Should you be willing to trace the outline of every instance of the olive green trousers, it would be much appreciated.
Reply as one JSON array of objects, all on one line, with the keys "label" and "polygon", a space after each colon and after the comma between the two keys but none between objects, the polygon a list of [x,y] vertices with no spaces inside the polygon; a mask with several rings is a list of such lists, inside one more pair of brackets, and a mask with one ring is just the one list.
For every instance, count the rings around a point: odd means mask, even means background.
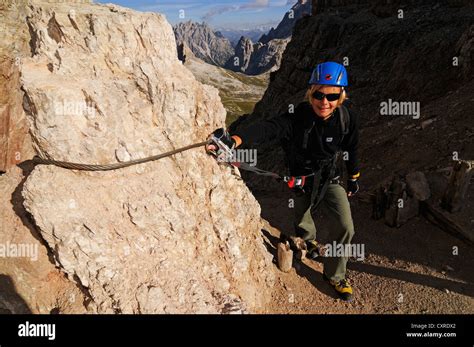
[{"label": "olive green trousers", "polygon": [[[340,184],[334,183],[330,183],[322,200],[316,211],[318,214],[324,204],[328,212],[328,216],[332,221],[332,227],[329,233],[331,239],[330,244],[334,241],[338,244],[349,245],[354,235],[354,229],[349,202],[346,191]],[[307,192],[300,191],[295,193],[294,207],[295,217],[295,227],[296,235],[307,241],[315,240],[317,231],[311,211],[311,191]],[[325,275],[332,280],[337,281],[345,278],[348,257],[323,257]]]}]

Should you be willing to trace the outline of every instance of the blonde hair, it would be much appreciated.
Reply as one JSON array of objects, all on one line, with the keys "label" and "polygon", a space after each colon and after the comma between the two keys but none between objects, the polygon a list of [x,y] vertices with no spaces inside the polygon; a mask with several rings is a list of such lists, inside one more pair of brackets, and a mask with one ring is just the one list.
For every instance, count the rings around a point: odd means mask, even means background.
[{"label": "blonde hair", "polygon": [[[312,95],[314,92],[319,90],[324,86],[322,85],[313,84],[308,89],[305,96],[305,100],[306,100],[311,104],[313,99],[314,99]],[[343,103],[347,98],[348,100],[347,94],[344,88],[345,87],[341,87],[341,94],[336,107],[338,107],[343,104]]]}]

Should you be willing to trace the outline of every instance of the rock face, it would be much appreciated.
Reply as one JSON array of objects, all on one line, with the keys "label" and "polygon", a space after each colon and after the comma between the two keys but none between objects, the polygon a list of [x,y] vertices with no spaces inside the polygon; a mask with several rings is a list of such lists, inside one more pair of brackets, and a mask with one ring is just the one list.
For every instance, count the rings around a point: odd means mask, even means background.
[{"label": "rock face", "polygon": [[25,213],[21,193],[24,181],[24,177],[19,167],[13,167],[5,174],[0,177],[0,308],[0,313],[11,313],[15,314],[36,313],[46,314],[53,313],[87,313],[87,310],[94,312],[94,308],[88,305],[89,298],[57,268],[48,259],[50,250],[46,247],[34,225]]},{"label": "rock face", "polygon": [[75,284],[67,279],[65,275],[49,261],[49,251],[25,210],[21,193],[25,178],[31,168],[24,168],[24,172],[16,165],[32,157],[34,152],[28,132],[28,125],[23,107],[23,94],[19,85],[22,57],[30,55],[28,28],[23,20],[28,13],[26,3],[15,1],[3,1],[0,5],[0,28],[2,35],[0,42],[0,243],[0,313],[87,313],[89,300]]},{"label": "rock face", "polygon": [[[465,94],[474,84],[468,76],[472,74],[472,26],[473,6],[454,1],[442,2],[431,1],[421,4],[404,1],[397,2],[404,10],[404,19],[399,19],[396,12],[390,11],[394,3],[371,5],[371,1],[360,1],[348,7],[348,1],[335,2],[326,2],[323,13],[316,13],[298,21],[294,29],[292,39],[285,51],[279,71],[271,73],[269,87],[251,115],[238,120],[232,127],[244,127],[254,122],[272,117],[287,111],[290,105],[296,105],[303,101],[312,69],[317,64],[324,61],[334,61],[346,63],[349,76],[348,105],[361,116],[362,129],[360,155],[363,173],[361,179],[366,186],[374,186],[393,172],[408,167],[415,169],[450,166],[453,152],[463,153],[462,158],[473,158],[472,134],[473,120],[467,116],[474,102]],[[419,120],[409,116],[381,116],[380,111],[381,103],[388,100],[420,103],[422,110]],[[258,167],[281,173],[284,169],[283,152],[276,148],[275,144],[259,147]],[[273,190],[273,184],[267,179],[248,175],[247,185]],[[421,122],[431,119],[430,126],[421,127]],[[378,12],[390,13],[389,17],[377,17]]]},{"label": "rock face", "polygon": [[173,29],[178,46],[184,42],[191,49],[195,56],[210,64],[220,66],[224,66],[228,59],[234,54],[234,50],[229,40],[222,36],[219,32],[215,32],[205,23],[196,23],[191,21],[178,23]]},{"label": "rock face", "polygon": [[[79,172],[51,166],[37,165],[23,187],[24,204],[49,248],[57,266],[84,288],[91,300],[90,306],[98,312],[155,313],[225,312],[232,306],[232,311],[261,312],[270,296],[274,276],[271,259],[262,242],[260,232],[262,224],[259,205],[239,178],[229,168],[217,165],[200,147],[159,161],[109,172]],[[178,59],[172,28],[161,14],[139,13],[113,5],[53,4],[35,2],[29,5],[25,24],[29,28],[31,56],[23,58],[20,70],[25,108],[35,151],[43,157],[81,163],[110,163],[145,157],[204,140],[212,130],[224,124],[225,112],[215,88],[199,83]]]},{"label": "rock face", "polygon": [[29,50],[27,38],[28,27],[21,25],[21,19],[24,14],[24,7],[20,5],[20,2],[8,1],[3,1],[0,5],[0,30],[2,33],[2,38],[0,41],[0,172],[5,172],[11,167],[20,162],[31,158],[33,155],[30,138],[28,134],[28,126],[22,104],[23,99],[21,91],[17,88],[20,76],[19,69],[21,61],[20,56]]}]

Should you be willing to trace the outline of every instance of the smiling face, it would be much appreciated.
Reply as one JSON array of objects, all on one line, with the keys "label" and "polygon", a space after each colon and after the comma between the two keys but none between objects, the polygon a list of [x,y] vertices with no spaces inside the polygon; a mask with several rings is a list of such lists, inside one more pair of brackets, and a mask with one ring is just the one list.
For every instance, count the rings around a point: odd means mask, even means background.
[{"label": "smiling face", "polygon": [[[338,105],[339,100],[332,101],[328,101],[325,96],[322,100],[318,100],[313,97],[310,97],[311,104],[314,111],[318,117],[325,119],[329,117],[334,111]],[[318,91],[324,94],[339,94],[343,91],[341,87],[330,86],[326,86],[322,85],[323,86],[316,86],[312,87],[312,91]]]}]

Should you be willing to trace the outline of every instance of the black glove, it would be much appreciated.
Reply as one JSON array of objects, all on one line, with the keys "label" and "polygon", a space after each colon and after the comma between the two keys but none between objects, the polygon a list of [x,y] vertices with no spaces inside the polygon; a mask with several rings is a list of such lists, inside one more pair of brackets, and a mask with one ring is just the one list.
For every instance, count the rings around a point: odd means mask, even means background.
[{"label": "black glove", "polygon": [[355,195],[359,190],[358,180],[356,179],[348,179],[347,183],[347,187],[348,195],[351,196]]},{"label": "black glove", "polygon": [[223,128],[218,128],[220,129],[217,129],[212,133],[213,137],[214,137],[219,140],[230,149],[230,150],[234,148],[235,144],[235,142],[231,137],[229,133]]},{"label": "black glove", "polygon": [[233,156],[232,151],[235,146],[235,141],[231,137],[229,133],[223,128],[219,128],[214,131],[209,137],[208,141],[208,145],[206,146],[206,150],[213,155],[214,155],[219,162],[226,162],[231,161]]}]

